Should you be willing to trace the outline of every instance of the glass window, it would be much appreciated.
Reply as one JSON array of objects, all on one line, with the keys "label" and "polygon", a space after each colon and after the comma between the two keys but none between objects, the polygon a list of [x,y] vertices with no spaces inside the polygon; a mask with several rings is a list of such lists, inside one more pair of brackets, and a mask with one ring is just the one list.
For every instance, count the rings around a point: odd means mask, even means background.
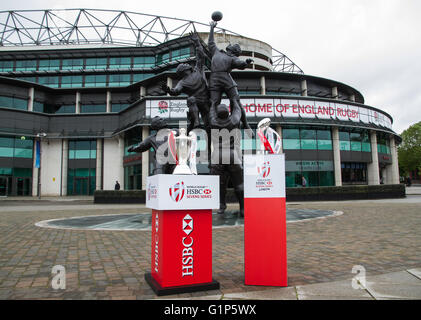
[{"label": "glass window", "polygon": [[133,60],[133,67],[136,68],[150,68],[155,66],[155,57],[151,56],[147,56],[145,57],[134,57]]},{"label": "glass window", "polygon": [[111,57],[110,59],[110,63],[109,68],[130,68],[131,66],[131,57]]},{"label": "glass window", "polygon": [[317,149],[320,150],[332,150],[332,141],[330,140],[317,140]]},{"label": "glass window", "polygon": [[178,60],[191,57],[190,56],[190,47],[183,47],[185,48],[180,48],[172,51],[171,54],[172,61],[173,60]]},{"label": "glass window", "polygon": [[62,76],[61,81],[61,87],[63,88],[82,87],[82,80],[83,82],[82,76]]},{"label": "glass window", "polygon": [[69,159],[95,159],[96,157],[96,140],[70,140],[69,143]]},{"label": "glass window", "polygon": [[61,105],[54,113],[62,114],[75,113],[75,105]]},{"label": "glass window", "polygon": [[317,136],[318,140],[331,140],[331,131],[329,130],[317,130]]},{"label": "glass window", "polygon": [[169,62],[169,52],[165,52],[167,53],[161,53],[157,55],[156,64],[159,65],[163,63],[165,63]]},{"label": "glass window", "polygon": [[48,77],[39,77],[38,79],[38,83],[44,85],[51,87],[53,87],[58,88],[59,84],[59,77],[54,76],[50,76]]},{"label": "glass window", "polygon": [[22,139],[20,138],[16,138],[0,137],[0,157],[32,158],[33,148],[33,140],[29,138]]},{"label": "glass window", "polygon": [[351,147],[350,146],[350,142],[348,141],[341,141],[339,142],[340,146],[340,150],[343,151],[350,151]]},{"label": "glass window", "polygon": [[85,78],[85,87],[105,87],[106,85],[106,75],[86,75]]},{"label": "glass window", "polygon": [[13,157],[14,151],[14,149],[12,148],[4,147],[0,147],[0,157]]},{"label": "glass window", "polygon": [[60,66],[60,60],[52,60],[48,59],[46,60],[39,60],[39,70],[59,70]]},{"label": "glass window", "polygon": [[35,60],[17,60],[16,63],[16,71],[35,71],[37,67],[37,61]]},{"label": "glass window", "polygon": [[5,137],[0,137],[0,147],[2,147],[13,148],[14,146],[14,140],[13,138]]},{"label": "glass window", "polygon": [[299,129],[283,129],[282,131],[282,135],[283,139],[299,139],[300,137],[299,133]]},{"label": "glass window", "polygon": [[83,67],[83,59],[63,59],[62,62],[62,69],[65,70],[75,70],[82,69]]},{"label": "glass window", "polygon": [[27,110],[27,100],[14,97],[12,97],[0,96],[0,107],[10,108],[22,110]]},{"label": "glass window", "polygon": [[33,111],[40,112],[44,112],[44,104],[40,102],[34,101],[33,106]]},{"label": "glass window", "polygon": [[301,139],[316,139],[316,130],[300,129]]},{"label": "glass window", "polygon": [[0,71],[2,72],[13,71],[13,61],[7,60],[1,60],[0,63]]},{"label": "glass window", "polygon": [[348,141],[350,140],[350,136],[349,132],[339,131],[339,140],[344,141]]},{"label": "glass window", "polygon": [[138,82],[151,77],[155,75],[152,74],[143,73],[141,74],[134,74],[133,77],[133,82]]},{"label": "glass window", "polygon": [[342,182],[345,184],[366,184],[367,182],[367,164],[365,163],[341,163]]},{"label": "glass window", "polygon": [[301,149],[306,150],[316,150],[317,148],[317,141],[312,139],[301,139]]},{"label": "glass window", "polygon": [[83,103],[80,107],[80,112],[83,113],[99,113],[106,112],[106,105],[104,104],[89,104],[83,105]]},{"label": "glass window", "polygon": [[358,151],[360,152],[362,147],[362,143],[358,141],[351,141],[350,143],[351,151]]},{"label": "glass window", "polygon": [[283,149],[300,149],[301,147],[300,140],[298,139],[283,139]]},{"label": "glass window", "polygon": [[109,86],[126,86],[130,85],[131,82],[130,81],[131,75],[129,74],[112,74],[110,75],[109,76]]},{"label": "glass window", "polygon": [[85,69],[106,69],[107,67],[107,58],[87,58],[86,61]]}]

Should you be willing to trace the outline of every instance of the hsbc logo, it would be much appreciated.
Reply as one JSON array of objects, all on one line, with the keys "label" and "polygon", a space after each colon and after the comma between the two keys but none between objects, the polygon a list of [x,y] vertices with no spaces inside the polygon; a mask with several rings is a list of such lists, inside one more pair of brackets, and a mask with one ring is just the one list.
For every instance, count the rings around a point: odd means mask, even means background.
[{"label": "hsbc logo", "polygon": [[172,200],[176,202],[178,202],[182,200],[185,194],[185,187],[184,182],[179,182],[174,185],[174,186],[169,188],[169,194]]},{"label": "hsbc logo", "polygon": [[259,176],[262,178],[267,178],[269,176],[270,172],[270,162],[268,161],[261,164],[263,165],[257,168]]},{"label": "hsbc logo", "polygon": [[193,218],[188,214],[186,214],[183,219],[182,224],[182,229],[186,236],[182,238],[182,243],[183,247],[182,252],[182,277],[189,276],[193,276],[194,266],[193,268],[194,254],[193,246],[194,240],[190,234],[192,233],[194,226],[193,222]]},{"label": "hsbc logo", "polygon": [[193,219],[188,213],[183,219],[183,227],[182,227],[185,234],[188,235],[193,231]]},{"label": "hsbc logo", "polygon": [[206,189],[202,192],[205,194],[210,194],[213,192],[209,189]]}]

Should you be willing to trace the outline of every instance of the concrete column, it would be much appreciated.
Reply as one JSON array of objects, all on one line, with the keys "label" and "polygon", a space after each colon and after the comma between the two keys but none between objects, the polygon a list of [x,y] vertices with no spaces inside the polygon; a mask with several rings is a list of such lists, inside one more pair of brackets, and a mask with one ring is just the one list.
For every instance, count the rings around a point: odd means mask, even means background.
[{"label": "concrete column", "polygon": [[266,94],[266,90],[265,77],[263,76],[261,76],[260,81],[261,95],[265,95]]},{"label": "concrete column", "polygon": [[38,175],[39,169],[35,167],[36,161],[36,143],[37,139],[34,139],[33,148],[33,155],[32,174],[32,196],[35,197],[38,195]]},{"label": "concrete column", "polygon": [[76,94],[75,110],[76,114],[80,114],[80,109],[81,95],[79,91],[77,91]]},{"label": "concrete column", "polygon": [[[167,78],[167,86],[171,88],[172,88],[173,83],[172,78],[168,77]],[[168,96],[171,96],[169,95],[171,94],[167,93]]]},{"label": "concrete column", "polygon": [[107,91],[106,96],[106,112],[109,113],[112,111],[112,104],[111,95],[111,91]]},{"label": "concrete column", "polygon": [[140,86],[140,98],[142,98],[146,96],[146,87],[142,86]]},{"label": "concrete column", "polygon": [[338,89],[335,85],[335,87],[332,87],[332,96],[334,99],[338,99]]},{"label": "concrete column", "polygon": [[368,164],[367,168],[368,184],[371,185],[380,185],[379,168],[378,156],[377,145],[377,136],[375,131],[370,131],[371,148],[372,162]]},{"label": "concrete column", "polygon": [[[149,176],[149,152],[143,152],[142,155],[142,190],[146,190],[146,185],[147,185],[146,181],[148,176]],[[145,126],[143,127],[142,128],[142,140],[147,139],[145,138],[149,136],[149,127]]]},{"label": "concrete column", "polygon": [[304,96],[308,96],[307,83],[306,79],[305,79],[301,81],[301,95]]},{"label": "concrete column", "polygon": [[280,153],[283,153],[283,144],[282,131],[282,127],[279,125],[276,126],[276,131],[279,135],[281,140],[281,144]]},{"label": "concrete column", "polygon": [[117,173],[118,171],[118,176],[117,180],[119,181],[121,188],[120,190],[124,190],[125,183],[124,180],[124,168],[123,164],[124,152],[124,135],[120,135],[118,139],[119,155],[119,160]]},{"label": "concrete column", "polygon": [[28,93],[28,105],[27,110],[29,111],[33,111],[34,97],[34,87],[30,87],[32,88],[29,88]]},{"label": "concrete column", "polygon": [[68,139],[63,139],[62,142],[62,167],[61,174],[62,178],[61,187],[61,196],[66,196],[68,191],[67,189],[68,177],[68,154],[69,156],[68,147]]},{"label": "concrete column", "polygon": [[334,170],[335,182],[335,186],[342,186],[341,165],[340,145],[339,142],[339,130],[337,127],[333,127],[332,130],[332,134],[333,154]]},{"label": "concrete column", "polygon": [[101,139],[97,139],[96,161],[96,190],[103,190],[103,181],[102,177],[103,167],[103,160],[102,162],[103,156],[103,140]]},{"label": "concrete column", "polygon": [[391,169],[390,175],[391,175],[390,183],[393,184],[399,184],[400,182],[399,175],[398,156],[397,147],[396,143],[395,138],[392,134],[390,137],[390,147],[392,160],[392,164],[390,165]]}]

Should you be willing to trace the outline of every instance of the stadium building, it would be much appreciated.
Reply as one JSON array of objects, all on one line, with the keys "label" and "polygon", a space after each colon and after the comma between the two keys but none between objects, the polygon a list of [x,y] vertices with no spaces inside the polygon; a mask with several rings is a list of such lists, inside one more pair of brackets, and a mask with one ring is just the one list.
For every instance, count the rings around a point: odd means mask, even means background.
[{"label": "stadium building", "polygon": [[[165,95],[160,85],[163,81],[174,87],[178,81],[174,71],[179,63],[194,62],[196,53],[189,34],[192,30],[198,32],[205,46],[210,25],[202,23],[130,12],[106,10],[71,9],[73,10],[7,11],[0,14],[0,196],[75,195],[91,195],[95,189],[102,190],[113,189],[115,182],[119,181],[123,190],[144,189],[147,176],[153,166],[150,153],[132,154],[126,149],[151,134],[150,119],[157,115],[167,118],[170,126],[177,127],[186,123],[186,96],[172,97]],[[218,47],[224,49],[228,43],[240,43],[244,58],[252,57],[254,62],[249,69],[232,72],[250,123],[253,129],[264,116],[271,118],[272,126],[282,136],[282,149],[286,156],[286,187],[300,187],[303,175],[310,186],[340,186],[350,184],[399,184],[397,149],[400,138],[392,129],[393,118],[382,110],[364,104],[364,98],[359,91],[341,82],[306,74],[286,56],[268,44],[217,27],[215,36]],[[255,140],[243,139],[242,149],[255,150],[260,147]],[[207,173],[207,164],[201,164],[198,172]],[[199,140],[199,150],[205,150],[206,146]]]}]

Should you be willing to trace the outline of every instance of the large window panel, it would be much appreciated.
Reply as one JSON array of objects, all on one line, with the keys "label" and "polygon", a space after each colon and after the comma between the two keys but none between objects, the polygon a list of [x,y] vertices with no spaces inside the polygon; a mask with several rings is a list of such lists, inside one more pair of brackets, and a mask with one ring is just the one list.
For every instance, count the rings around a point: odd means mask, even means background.
[{"label": "large window panel", "polygon": [[39,70],[59,70],[60,68],[60,60],[56,60],[48,59],[46,60],[39,60]]},{"label": "large window panel", "polygon": [[63,59],[62,62],[62,69],[65,70],[78,70],[83,68],[83,59]]},{"label": "large window panel", "polygon": [[146,56],[144,57],[134,57],[133,60],[133,67],[136,68],[150,68],[155,66],[155,57],[151,56]]},{"label": "large window panel", "polygon": [[129,74],[113,74],[109,75],[109,86],[126,86],[130,85],[131,81],[131,75]]},{"label": "large window panel", "polygon": [[37,61],[35,60],[17,60],[16,63],[16,71],[36,71],[37,67]]},{"label": "large window panel", "polygon": [[86,58],[85,70],[86,69],[106,69],[107,67],[107,58]]},{"label": "large window panel", "polygon": [[13,61],[7,60],[3,60],[1,61],[0,62],[0,72],[14,71],[13,70]]},{"label": "large window panel", "polygon": [[131,57],[111,57],[110,59],[109,68],[111,69],[126,68],[130,68],[131,66]]},{"label": "large window panel", "polygon": [[106,75],[86,75],[85,78],[85,87],[105,87],[106,85]]}]

